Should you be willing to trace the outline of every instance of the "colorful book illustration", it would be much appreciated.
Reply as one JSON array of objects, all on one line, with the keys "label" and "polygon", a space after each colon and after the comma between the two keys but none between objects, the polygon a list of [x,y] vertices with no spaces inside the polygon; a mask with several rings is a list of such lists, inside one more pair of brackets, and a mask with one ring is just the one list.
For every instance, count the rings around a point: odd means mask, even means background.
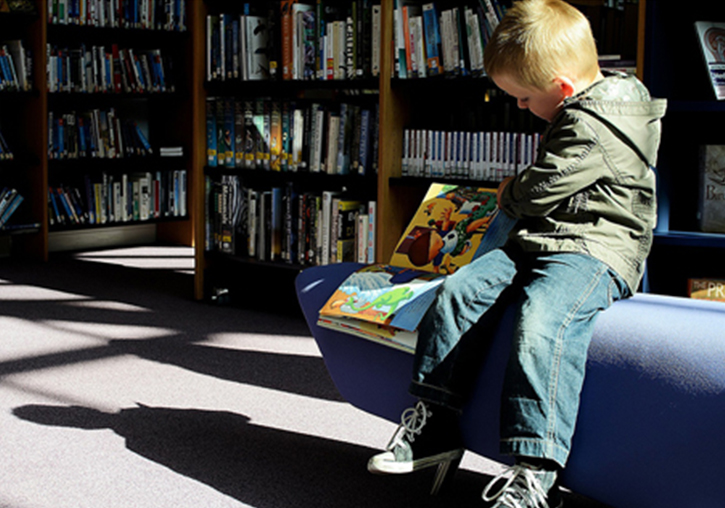
[{"label": "colorful book illustration", "polygon": [[443,184],[432,184],[393,252],[389,264],[404,267],[442,274],[450,274],[495,247],[502,245],[508,234],[512,222],[499,212],[496,201],[496,189],[468,187]]},{"label": "colorful book illustration", "polygon": [[515,221],[499,211],[496,202],[496,190],[434,183],[430,187],[417,211],[402,236],[388,264],[368,265],[351,274],[336,290],[320,311],[319,326],[349,333],[397,347],[407,351],[413,351],[419,322],[436,297],[436,291],[445,276],[504,243]]}]

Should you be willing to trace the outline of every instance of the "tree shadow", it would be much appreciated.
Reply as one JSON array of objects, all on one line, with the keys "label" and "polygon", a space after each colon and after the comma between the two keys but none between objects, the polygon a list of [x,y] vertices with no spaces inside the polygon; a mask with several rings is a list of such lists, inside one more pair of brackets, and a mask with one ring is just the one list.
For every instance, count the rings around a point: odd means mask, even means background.
[{"label": "tree shadow", "polygon": [[366,464],[370,456],[379,451],[358,445],[256,425],[246,416],[229,412],[140,406],[109,413],[79,406],[26,405],[13,409],[15,417],[42,425],[83,429],[111,429],[124,439],[129,450],[185,476],[201,482],[228,496],[257,508],[298,507],[332,508],[407,507],[425,508],[481,506],[480,492],[490,477],[465,470],[458,471],[449,490],[436,496],[429,495],[433,471],[429,470],[408,475],[390,476],[377,476],[367,473]]},{"label": "tree shadow", "polygon": [[[166,269],[139,268],[89,261],[62,256],[47,265],[15,262],[0,266],[0,283],[2,306],[0,317],[16,318],[20,322],[32,322],[36,328],[46,327],[48,337],[59,337],[57,350],[47,348],[40,353],[0,361],[0,376],[100,360],[129,354],[162,364],[172,365],[216,378],[327,400],[343,401],[330,379],[321,357],[301,354],[266,352],[209,344],[215,337],[230,336],[242,346],[247,336],[261,335],[274,350],[275,338],[290,338],[313,342],[309,329],[302,318],[274,315],[242,308],[208,305],[183,296],[191,287],[190,275]],[[63,347],[63,333],[88,338],[87,345],[69,349]],[[256,344],[261,339],[251,337]]]},{"label": "tree shadow", "polygon": [[237,383],[272,389],[283,392],[326,400],[341,402],[345,401],[334,386],[322,358],[315,356],[309,356],[223,348],[190,343],[167,338],[155,340],[135,341],[111,341],[109,346],[119,350],[119,354],[132,354],[140,358],[164,364],[177,366],[190,371]]}]

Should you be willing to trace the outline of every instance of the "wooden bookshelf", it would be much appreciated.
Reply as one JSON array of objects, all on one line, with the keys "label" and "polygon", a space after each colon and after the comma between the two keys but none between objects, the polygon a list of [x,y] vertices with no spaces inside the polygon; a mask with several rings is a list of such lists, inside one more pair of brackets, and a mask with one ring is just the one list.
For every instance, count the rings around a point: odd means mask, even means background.
[{"label": "wooden bookshelf", "polygon": [[[0,128],[12,125],[13,137],[19,153],[12,164],[0,160],[0,170],[7,168],[24,179],[22,193],[25,198],[13,219],[35,225],[13,240],[13,250],[24,256],[45,261],[49,259],[50,238],[54,231],[65,231],[129,225],[135,223],[101,224],[49,224],[52,218],[49,208],[49,186],[69,181],[77,186],[83,172],[93,174],[106,170],[118,174],[144,168],[149,171],[158,168],[169,168],[176,164],[192,175],[194,169],[190,154],[194,145],[191,112],[191,80],[197,73],[193,61],[188,58],[192,50],[191,31],[163,30],[105,26],[101,27],[71,22],[52,21],[51,3],[44,0],[31,0],[35,13],[0,13],[0,27],[4,40],[20,40],[32,57],[31,88],[26,92],[0,91]],[[50,88],[46,72],[49,60],[48,46],[75,48],[85,45],[110,47],[113,43],[137,48],[162,49],[173,61],[176,74],[176,92],[167,94],[135,93],[93,93],[81,92],[55,93]],[[183,146],[185,155],[174,160],[155,156],[142,161],[131,159],[77,159],[53,160],[49,153],[49,114],[55,111],[80,111],[92,108],[124,108],[129,103],[142,104],[150,116],[140,119],[148,123],[153,135],[151,142],[155,151],[161,146]],[[158,241],[192,245],[192,220],[187,216],[155,221]],[[194,199],[193,183],[188,183],[189,203]]]},{"label": "wooden bookshelf", "polygon": [[[0,92],[0,130],[8,123],[18,123],[17,132],[27,156],[10,163],[0,161],[0,170],[24,175],[27,220],[38,225],[13,239],[13,248],[23,255],[47,261],[50,235],[47,189],[64,172],[84,171],[94,163],[82,160],[74,170],[71,162],[48,160],[48,113],[66,100],[81,107],[85,103],[119,104],[137,97],[84,97],[77,93],[62,97],[50,94],[45,74],[47,43],[112,42],[169,47],[175,58],[177,90],[172,96],[138,96],[146,104],[157,143],[184,146],[181,163],[188,173],[187,217],[160,221],[156,225],[158,241],[195,246],[194,299],[209,298],[210,279],[223,276],[230,266],[229,257],[206,251],[206,177],[226,171],[207,167],[206,101],[211,97],[278,97],[296,99],[319,95],[338,97],[360,90],[374,89],[379,112],[377,174],[363,180],[311,174],[261,175],[259,171],[242,175],[250,181],[266,185],[288,182],[315,189],[356,188],[377,202],[375,261],[387,260],[430,180],[423,178],[407,178],[402,175],[403,132],[415,126],[447,128],[486,122],[497,128],[517,128],[529,133],[543,127],[520,118],[514,104],[504,105],[487,78],[425,79],[400,79],[395,75],[393,51],[380,51],[380,75],[373,79],[329,81],[283,81],[215,83],[206,81],[206,16],[211,12],[241,8],[219,0],[187,1],[186,33],[126,31],[114,28],[61,27],[48,24],[48,1],[35,0],[37,15],[0,14],[0,26],[6,39],[21,38],[33,53],[32,90],[22,93]],[[685,11],[663,0],[626,2],[623,11],[613,11],[602,1],[571,1],[608,33],[616,33],[616,41],[607,46],[620,48],[624,58],[636,60],[638,73],[657,96],[669,98],[669,112],[665,120],[663,146],[660,157],[660,222],[649,270],[652,291],[681,294],[680,284],[688,275],[724,276],[717,260],[723,244],[721,235],[701,235],[695,225],[694,173],[696,164],[693,152],[702,137],[720,143],[717,129],[704,133],[706,122],[721,122],[724,109],[708,92],[704,67],[690,40],[693,21],[700,18],[725,19],[725,8],[714,2],[697,1]],[[236,273],[265,271],[266,283],[278,276],[283,283],[305,265],[262,262],[232,256],[231,270]],[[381,0],[381,48],[392,48],[394,40],[394,0]],[[665,261],[674,251],[687,259],[676,276],[671,275],[671,263]],[[691,269],[694,256],[705,256],[707,271]],[[625,28],[610,30],[615,21]],[[497,181],[476,182],[495,187]],[[690,177],[677,167],[689,168]],[[689,93],[690,76],[695,85]],[[460,178],[456,183],[472,183]],[[440,4],[455,5],[455,0]]]}]

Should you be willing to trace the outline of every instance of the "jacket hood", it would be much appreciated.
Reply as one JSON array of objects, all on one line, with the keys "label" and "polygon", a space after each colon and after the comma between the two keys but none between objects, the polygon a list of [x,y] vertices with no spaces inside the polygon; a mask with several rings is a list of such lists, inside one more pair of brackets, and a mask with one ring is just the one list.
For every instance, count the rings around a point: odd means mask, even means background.
[{"label": "jacket hood", "polygon": [[575,96],[565,101],[564,108],[574,108],[587,112],[608,126],[620,139],[631,147],[651,166],[656,166],[661,128],[661,120],[666,111],[667,103],[666,99],[652,99],[646,88],[636,77],[617,72],[607,72],[604,79],[595,83]]}]

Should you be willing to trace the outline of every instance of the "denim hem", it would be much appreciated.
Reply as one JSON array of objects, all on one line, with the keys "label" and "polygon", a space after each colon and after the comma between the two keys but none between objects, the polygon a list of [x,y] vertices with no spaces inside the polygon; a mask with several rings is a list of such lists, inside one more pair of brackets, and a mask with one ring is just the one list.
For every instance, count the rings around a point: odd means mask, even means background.
[{"label": "denim hem", "polygon": [[549,441],[532,438],[515,438],[509,439],[501,440],[500,447],[501,454],[522,457],[532,457],[551,460],[555,462],[564,468],[568,459],[569,450]]},{"label": "denim hem", "polygon": [[409,393],[424,401],[443,406],[453,410],[457,412],[461,412],[465,400],[459,395],[436,386],[415,381],[412,381],[409,387]]}]

